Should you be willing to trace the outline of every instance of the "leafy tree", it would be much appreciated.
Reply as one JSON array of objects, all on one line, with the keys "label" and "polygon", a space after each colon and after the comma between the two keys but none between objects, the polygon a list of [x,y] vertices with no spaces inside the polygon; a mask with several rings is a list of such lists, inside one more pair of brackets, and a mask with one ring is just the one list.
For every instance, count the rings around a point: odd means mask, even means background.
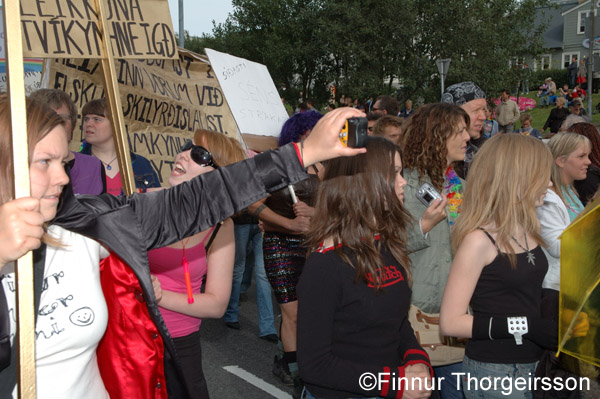
[{"label": "leafy tree", "polygon": [[212,36],[198,38],[186,37],[186,48],[199,52],[208,47],[265,64],[285,99],[295,105],[300,91],[305,100],[308,96],[322,104],[328,99],[327,84],[335,84],[339,93],[364,98],[370,95],[393,94],[400,85],[399,99],[419,98],[427,102],[440,100],[440,84],[435,59],[452,58],[447,84],[472,79],[493,96],[501,89],[515,86],[520,79],[520,70],[510,66],[509,60],[541,52],[541,34],[545,27],[535,25],[536,8],[547,4],[549,0],[249,0],[232,0],[234,10],[227,21],[214,27]]}]

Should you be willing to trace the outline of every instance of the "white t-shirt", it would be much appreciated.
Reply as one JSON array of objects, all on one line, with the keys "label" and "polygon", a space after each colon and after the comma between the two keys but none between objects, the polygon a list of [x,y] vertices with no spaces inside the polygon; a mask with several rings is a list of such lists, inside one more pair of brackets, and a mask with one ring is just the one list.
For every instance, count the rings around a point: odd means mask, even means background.
[{"label": "white t-shirt", "polygon": [[[107,252],[98,242],[55,226],[50,226],[49,233],[63,243],[63,247],[47,247],[45,262],[44,278],[36,326],[36,382],[37,397],[41,399],[63,399],[70,398],[107,399],[108,395],[101,378],[97,363],[96,348],[106,329],[108,318],[108,312],[100,283],[99,264],[101,258],[108,256]],[[2,281],[7,299],[11,318],[11,343],[16,329],[15,290],[14,264],[9,264],[1,272],[7,276]],[[13,396],[17,396],[15,388]]]}]

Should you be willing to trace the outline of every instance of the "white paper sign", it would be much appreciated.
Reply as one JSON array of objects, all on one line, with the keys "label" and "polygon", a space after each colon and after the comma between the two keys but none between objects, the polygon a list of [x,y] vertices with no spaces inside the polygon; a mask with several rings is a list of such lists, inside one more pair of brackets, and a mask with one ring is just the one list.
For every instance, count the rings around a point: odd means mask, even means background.
[{"label": "white paper sign", "polygon": [[205,49],[207,55],[237,124],[242,133],[266,136],[279,136],[283,123],[288,119],[288,115],[266,66],[261,64],[210,49]]}]

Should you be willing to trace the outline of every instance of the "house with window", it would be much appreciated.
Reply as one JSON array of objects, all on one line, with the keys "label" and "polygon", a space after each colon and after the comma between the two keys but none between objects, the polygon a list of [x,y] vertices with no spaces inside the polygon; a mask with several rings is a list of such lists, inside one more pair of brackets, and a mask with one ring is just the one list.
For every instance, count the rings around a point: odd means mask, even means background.
[{"label": "house with window", "polygon": [[[591,21],[592,7],[594,11],[594,36],[600,40],[600,19],[597,12],[600,7],[600,0],[560,0],[553,2],[552,6],[538,9],[536,20],[540,24],[547,21],[547,27],[543,37],[543,43],[544,53],[530,64],[533,70],[558,69],[566,69],[570,63],[573,56],[578,60],[589,57],[589,36],[591,28]],[[594,49],[594,57],[597,61],[600,56],[600,42]],[[596,72],[600,66],[598,62],[594,62]]]}]

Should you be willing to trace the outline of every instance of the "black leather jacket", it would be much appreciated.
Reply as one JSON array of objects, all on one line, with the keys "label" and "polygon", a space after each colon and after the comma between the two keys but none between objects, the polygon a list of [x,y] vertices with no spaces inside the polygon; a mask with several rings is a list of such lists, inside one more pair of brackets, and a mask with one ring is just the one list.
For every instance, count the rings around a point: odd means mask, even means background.
[{"label": "black leather jacket", "polygon": [[147,254],[147,250],[166,246],[202,231],[229,217],[272,192],[305,179],[307,175],[300,164],[294,147],[290,144],[258,155],[251,159],[221,168],[169,189],[145,194],[134,194],[128,197],[119,197],[106,194],[98,196],[82,195],[75,197],[70,189],[65,190],[59,211],[52,223],[100,242],[121,258],[135,274],[143,291],[143,297],[151,317],[161,334],[165,345],[165,370],[169,398],[187,398],[181,368],[169,333],[157,305],[151,281]]}]

